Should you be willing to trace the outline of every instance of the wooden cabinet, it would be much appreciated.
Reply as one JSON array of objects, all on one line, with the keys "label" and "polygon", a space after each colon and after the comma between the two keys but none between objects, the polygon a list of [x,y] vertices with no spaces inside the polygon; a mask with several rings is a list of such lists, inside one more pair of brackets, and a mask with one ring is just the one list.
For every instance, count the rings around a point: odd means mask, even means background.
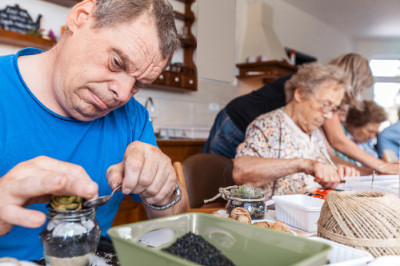
[{"label": "wooden cabinet", "polygon": [[203,147],[206,141],[204,140],[157,140],[157,143],[159,147],[164,153],[170,157],[172,162],[173,162],[177,161],[182,162],[187,158],[192,155],[199,153],[201,153]]},{"label": "wooden cabinet", "polygon": [[[157,140],[157,143],[160,149],[171,158],[172,162],[178,161],[182,162],[190,156],[201,152],[202,148],[206,141],[204,140]],[[141,203],[135,202],[128,196],[125,197],[120,206],[116,216],[113,222],[113,226],[131,223],[139,221],[147,220],[147,215]]]}]

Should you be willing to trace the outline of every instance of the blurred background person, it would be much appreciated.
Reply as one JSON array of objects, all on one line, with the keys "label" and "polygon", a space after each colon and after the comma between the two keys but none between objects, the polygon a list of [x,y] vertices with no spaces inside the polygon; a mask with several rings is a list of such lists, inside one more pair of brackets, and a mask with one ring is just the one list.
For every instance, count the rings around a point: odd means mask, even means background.
[{"label": "blurred background person", "polygon": [[[387,119],[387,116],[383,108],[378,105],[374,102],[365,100],[363,103],[363,108],[364,109],[360,110],[352,106],[348,111],[345,122],[343,124],[343,128],[345,133],[347,137],[353,141],[363,150],[376,158],[379,158],[378,152],[376,147],[377,141],[378,130],[381,123]],[[365,166],[365,165],[348,157],[339,151],[334,150],[334,154],[339,157],[359,166]]]},{"label": "blurred background person", "polygon": [[[387,162],[394,162],[399,160],[400,137],[400,119],[397,122],[384,129],[377,137],[377,146],[378,152],[380,157]],[[399,119],[400,117],[400,108],[399,110]]]}]

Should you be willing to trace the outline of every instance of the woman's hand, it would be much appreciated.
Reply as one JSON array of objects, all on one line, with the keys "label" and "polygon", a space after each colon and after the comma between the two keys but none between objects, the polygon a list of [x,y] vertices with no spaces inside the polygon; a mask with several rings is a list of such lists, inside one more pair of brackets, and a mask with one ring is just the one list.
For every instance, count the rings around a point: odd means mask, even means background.
[{"label": "woman's hand", "polygon": [[360,176],[360,172],[356,169],[352,167],[344,165],[339,164],[338,166],[337,164],[338,171],[337,171],[341,179],[343,179],[345,177],[349,177]]},{"label": "woman's hand", "polygon": [[339,171],[336,171],[334,167],[329,164],[317,162],[316,160],[312,165],[312,173],[309,173],[314,176],[314,181],[318,183],[324,188],[328,189],[332,189],[336,187],[341,181],[341,178],[338,172]]},{"label": "woman's hand", "polygon": [[376,171],[381,174],[386,175],[391,175],[398,174],[399,172],[399,163],[397,162],[390,162],[392,163],[383,164],[380,166],[376,168]]}]

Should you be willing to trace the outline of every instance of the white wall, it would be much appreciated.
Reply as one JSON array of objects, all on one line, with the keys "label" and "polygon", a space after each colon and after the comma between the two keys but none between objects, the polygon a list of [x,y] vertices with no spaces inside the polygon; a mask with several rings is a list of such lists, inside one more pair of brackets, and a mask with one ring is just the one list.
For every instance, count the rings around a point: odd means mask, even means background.
[{"label": "white wall", "polygon": [[[238,88],[234,83],[212,79],[199,70],[198,92],[178,92],[147,89],[140,92],[135,96],[143,105],[147,98],[151,96],[154,101],[156,110],[154,124],[155,128],[193,128],[207,130],[211,127],[217,111],[209,111],[209,103],[216,103],[221,108],[238,95]],[[283,45],[296,49],[301,52],[315,56],[322,62],[327,62],[341,53],[351,52],[353,48],[351,41],[345,36],[338,32],[328,25],[324,24],[305,13],[280,0],[262,0],[273,8],[273,27]],[[63,7],[38,0],[1,0],[0,8],[17,3],[23,8],[27,9],[35,21],[38,12],[43,13],[42,26],[47,29],[51,28],[58,33],[60,28],[64,23],[68,9]],[[230,26],[236,29],[230,33],[236,35],[231,38],[236,42],[231,44],[235,48],[233,56],[235,62],[240,63],[239,61],[246,23],[247,9],[246,3],[255,0],[233,0],[229,3],[236,6],[236,22]],[[19,47],[0,45],[0,54],[6,54],[16,51]],[[198,5],[194,4],[193,9],[198,19],[197,23],[207,19],[207,14],[198,14]],[[198,49],[202,47],[199,43],[209,41],[207,35],[202,34],[204,39],[198,40]],[[222,19],[230,14],[221,10],[220,15]],[[230,20],[231,16],[225,19]]]},{"label": "white wall", "polygon": [[322,63],[326,63],[341,54],[353,51],[353,47],[351,39],[336,30],[330,26],[322,22],[282,0],[260,0],[256,1],[252,0],[241,1],[237,1],[237,48],[239,55],[242,48],[245,31],[245,22],[247,18],[247,10],[246,6],[248,2],[263,2],[273,7],[273,27],[279,39],[283,46],[292,48],[315,57]]},{"label": "white wall", "polygon": [[356,51],[369,59],[376,58],[382,59],[387,58],[400,58],[400,39],[375,40],[377,39],[359,39],[355,41],[355,51]]}]

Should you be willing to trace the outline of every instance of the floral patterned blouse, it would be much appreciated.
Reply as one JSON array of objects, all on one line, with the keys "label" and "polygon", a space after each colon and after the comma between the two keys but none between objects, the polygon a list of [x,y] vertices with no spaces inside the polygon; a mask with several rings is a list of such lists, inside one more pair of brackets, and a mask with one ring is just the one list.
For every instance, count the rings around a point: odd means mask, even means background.
[{"label": "floral patterned blouse", "polygon": [[[267,158],[283,158],[287,159],[300,158],[311,159],[326,163],[328,162],[321,152],[321,148],[325,149],[324,138],[319,130],[312,131],[311,136],[304,133],[283,110],[282,107],[277,110],[261,115],[247,127],[245,141],[238,146],[236,156],[237,157],[246,155]],[[265,186],[265,194],[267,198],[277,195],[293,194],[302,193],[313,190],[321,186],[314,181],[314,177],[303,173],[295,173],[280,178],[276,181],[275,188],[272,190],[273,181]]]}]

